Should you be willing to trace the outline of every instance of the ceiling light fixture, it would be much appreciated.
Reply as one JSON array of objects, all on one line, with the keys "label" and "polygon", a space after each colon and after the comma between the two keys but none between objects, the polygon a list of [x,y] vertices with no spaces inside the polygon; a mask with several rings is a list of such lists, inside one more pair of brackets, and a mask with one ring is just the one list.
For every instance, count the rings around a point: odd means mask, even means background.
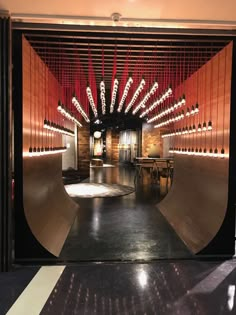
[{"label": "ceiling light fixture", "polygon": [[[172,90],[171,85],[169,85],[169,87],[160,95],[158,97],[154,103],[147,109],[143,112],[141,114],[139,117],[142,118],[146,115],[151,111],[153,110],[159,105],[164,102],[167,98],[171,96],[173,91]],[[154,117],[153,117],[147,121],[149,123],[155,121],[157,119],[155,115]]]},{"label": "ceiling light fixture", "polygon": [[114,107],[116,99],[117,92],[118,90],[119,82],[117,78],[115,78],[113,84],[112,95],[110,107],[110,113],[113,113],[114,109]]},{"label": "ceiling light fixture", "polygon": [[154,94],[158,88],[158,84],[157,81],[155,81],[150,90],[151,91],[148,91],[143,99],[136,107],[133,111],[132,114],[134,115],[138,112],[141,107],[144,108],[146,103],[153,94],[154,96]]},{"label": "ceiling light fixture", "polygon": [[195,108],[195,114],[199,113],[199,107],[198,103],[196,103]]},{"label": "ceiling light fixture", "polygon": [[[168,107],[168,108],[163,111],[162,111],[157,115],[155,117],[155,121],[159,119],[159,118],[163,118],[162,117],[171,113],[174,112],[174,108],[172,107]],[[154,119],[151,120],[154,121]],[[141,116],[140,118],[142,118]]]},{"label": "ceiling light fixture", "polygon": [[196,148],[194,152],[194,149],[190,150],[190,147],[188,150],[185,148],[179,149],[181,148],[174,148],[170,147],[169,149],[169,153],[175,154],[188,155],[198,156],[205,157],[222,158],[229,158],[229,154],[225,154],[224,149],[221,150],[221,154],[220,152],[219,154],[217,149],[214,150],[214,153],[212,149],[210,149],[208,153],[206,148],[204,148],[204,150]]},{"label": "ceiling light fixture", "polygon": [[70,136],[74,136],[74,132],[71,130],[51,121],[45,119],[44,122],[43,128],[52,131],[56,132]]},{"label": "ceiling light fixture", "polygon": [[190,112],[189,108],[187,108],[186,117],[189,117],[190,116]]},{"label": "ceiling light fixture", "polygon": [[102,114],[105,115],[106,111],[106,107],[105,92],[105,83],[103,79],[100,83],[100,97],[102,105]]},{"label": "ceiling light fixture", "polygon": [[225,154],[225,151],[223,147],[221,150],[221,152],[220,157],[223,158],[223,157],[227,157],[229,155]]},{"label": "ceiling light fixture", "polygon": [[[181,129],[182,128],[171,131],[169,131],[169,132],[162,135],[162,138],[171,137],[180,135],[184,135],[189,133],[193,133],[200,132],[202,131],[201,127],[196,130],[196,126],[194,124],[193,126],[187,127],[186,127],[181,130]],[[200,123],[199,125],[201,125]]]},{"label": "ceiling light fixture", "polygon": [[205,123],[204,121],[202,129],[203,131],[207,131],[206,121]]},{"label": "ceiling light fixture", "polygon": [[66,108],[66,106],[62,104],[60,100],[58,102],[58,106],[57,108],[58,112],[59,112],[65,117],[69,120],[70,120],[76,124],[80,127],[82,127],[82,125],[75,117],[71,112],[70,110]]},{"label": "ceiling light fixture", "polygon": [[210,120],[208,123],[208,128],[206,129],[211,130],[212,130],[212,122]]},{"label": "ceiling light fixture", "polygon": [[197,103],[194,107],[194,104],[191,108],[191,110],[188,108],[187,107],[186,117],[189,117],[199,113],[199,106]]},{"label": "ceiling light fixture", "polygon": [[141,80],[139,85],[136,90],[130,102],[126,108],[125,113],[129,113],[128,112],[135,102],[139,95],[143,90],[146,83],[143,77],[142,80]]},{"label": "ceiling light fixture", "polygon": [[93,112],[95,117],[99,116],[98,115],[96,107],[94,101],[92,94],[91,87],[90,89],[89,84],[86,89],[87,96]]},{"label": "ceiling light fixture", "polygon": [[195,108],[192,104],[192,106],[190,114],[193,115],[195,114]]},{"label": "ceiling light fixture", "polygon": [[94,121],[94,124],[102,124],[102,121],[98,119]]},{"label": "ceiling light fixture", "polygon": [[76,108],[81,115],[82,115],[85,120],[85,121],[89,123],[90,121],[87,115],[83,109],[76,96],[74,92],[72,99],[72,103]]},{"label": "ceiling light fixture", "polygon": [[122,97],[117,110],[119,112],[121,112],[123,105],[128,94],[130,88],[133,82],[132,76],[130,75],[125,86],[125,89],[124,89]]},{"label": "ceiling light fixture", "polygon": [[184,112],[182,109],[182,111],[176,114],[171,114],[167,120],[163,121],[158,124],[153,127],[155,128],[159,128],[167,125],[171,123],[175,123],[174,122],[182,120],[184,117]]},{"label": "ceiling light fixture", "polygon": [[214,151],[213,156],[214,157],[218,157],[218,151],[217,147]]},{"label": "ceiling light fixture", "polygon": [[93,137],[97,139],[101,138],[101,131],[95,131],[93,135],[95,136]]}]

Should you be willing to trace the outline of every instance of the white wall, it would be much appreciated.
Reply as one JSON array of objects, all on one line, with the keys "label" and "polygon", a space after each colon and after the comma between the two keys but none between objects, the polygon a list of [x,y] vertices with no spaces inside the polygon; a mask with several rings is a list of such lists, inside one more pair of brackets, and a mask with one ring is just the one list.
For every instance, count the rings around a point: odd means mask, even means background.
[{"label": "white wall", "polygon": [[69,168],[77,169],[77,162],[76,164],[77,158],[77,129],[75,126],[75,134],[76,136],[74,137],[63,135],[63,145],[67,146],[67,150],[66,152],[62,154],[62,169],[65,170]]}]

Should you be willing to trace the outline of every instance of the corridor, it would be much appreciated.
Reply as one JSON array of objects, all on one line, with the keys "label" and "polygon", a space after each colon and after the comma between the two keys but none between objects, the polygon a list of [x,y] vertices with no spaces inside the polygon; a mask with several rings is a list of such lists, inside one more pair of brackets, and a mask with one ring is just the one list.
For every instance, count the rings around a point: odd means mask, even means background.
[{"label": "corridor", "polygon": [[121,166],[106,168],[99,167],[90,169],[90,178],[85,182],[104,183],[112,184],[116,183],[129,186],[135,186],[135,191],[127,195],[118,197],[92,198],[72,198],[79,204],[80,208],[77,217],[61,252],[60,259],[67,261],[131,261],[135,260],[141,261],[170,258],[184,258],[191,257],[191,254],[187,248],[160,212],[157,207],[158,202],[162,200],[165,195],[165,187],[150,182],[149,178],[145,178],[134,185],[134,167],[119,165]]}]

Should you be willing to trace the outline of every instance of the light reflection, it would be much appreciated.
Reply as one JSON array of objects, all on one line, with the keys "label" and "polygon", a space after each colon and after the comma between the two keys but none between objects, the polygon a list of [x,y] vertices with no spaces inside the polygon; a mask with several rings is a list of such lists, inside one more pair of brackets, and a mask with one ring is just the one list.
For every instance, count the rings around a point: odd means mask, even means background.
[{"label": "light reflection", "polygon": [[139,283],[142,288],[145,288],[147,284],[147,281],[148,277],[147,272],[142,269],[139,271],[138,272],[138,279]]},{"label": "light reflection", "polygon": [[71,197],[75,197],[85,195],[96,195],[105,194],[109,192],[110,190],[110,188],[105,186],[99,185],[100,186],[92,185],[91,183],[91,186],[87,184],[81,184],[81,182],[79,186],[75,184],[70,185],[66,185],[65,188],[67,192]]},{"label": "light reflection", "polygon": [[103,176],[102,172],[98,172],[97,177],[97,183],[101,183],[102,185],[103,181]]},{"label": "light reflection", "polygon": [[229,310],[232,311],[234,307],[234,303],[235,291],[235,285],[229,285],[228,290],[228,300],[227,305]]},{"label": "light reflection", "polygon": [[101,203],[101,199],[97,199],[99,198],[95,199],[94,200],[94,209],[92,214],[91,231],[92,236],[93,234],[94,239],[98,241],[99,239],[99,234],[101,219],[100,207]]}]

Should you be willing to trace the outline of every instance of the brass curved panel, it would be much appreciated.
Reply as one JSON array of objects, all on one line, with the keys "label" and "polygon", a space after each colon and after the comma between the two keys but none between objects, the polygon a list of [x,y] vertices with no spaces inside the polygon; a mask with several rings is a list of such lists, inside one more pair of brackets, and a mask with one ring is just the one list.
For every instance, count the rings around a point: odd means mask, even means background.
[{"label": "brass curved panel", "polygon": [[209,244],[219,230],[223,222],[227,210],[228,190],[228,159],[218,159],[203,157],[191,157],[175,156],[174,180],[173,184],[168,194],[158,206],[161,212],[166,218],[179,236],[193,253],[197,253]]},{"label": "brass curved panel", "polygon": [[27,157],[23,159],[23,168],[24,210],[27,221],[32,232],[41,245],[54,255],[59,256],[60,252],[75,218],[77,213],[78,205],[72,201],[66,192],[62,183],[61,168],[62,163],[61,159],[61,155],[51,155],[31,158]]}]

